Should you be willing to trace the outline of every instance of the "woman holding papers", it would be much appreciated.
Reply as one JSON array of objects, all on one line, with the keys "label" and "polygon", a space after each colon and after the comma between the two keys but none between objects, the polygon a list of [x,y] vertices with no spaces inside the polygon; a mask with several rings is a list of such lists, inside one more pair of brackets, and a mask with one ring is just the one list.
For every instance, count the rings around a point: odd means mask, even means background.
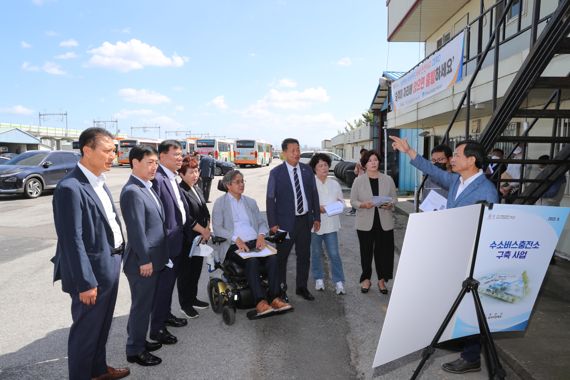
[{"label": "woman holding papers", "polygon": [[[241,258],[240,253],[266,249],[265,235],[269,230],[266,219],[261,213],[255,200],[243,195],[245,187],[245,182],[240,171],[232,170],[224,175],[222,181],[228,190],[228,193],[217,199],[214,204],[213,211],[213,224],[215,235],[227,239],[226,243],[220,246],[220,252],[227,252],[225,262],[231,261],[243,267],[245,271],[248,283],[255,301],[257,315],[262,315],[277,311],[284,311],[293,307],[277,296],[281,293],[277,255],[273,254],[263,257],[247,256],[249,258]],[[266,267],[269,286],[268,293],[263,290],[260,277],[260,267],[262,263]]]},{"label": "woman holding papers", "polygon": [[315,290],[324,290],[324,277],[322,261],[322,246],[324,241],[331,265],[332,279],[335,285],[337,295],[345,294],[344,284],[345,280],[344,276],[342,263],[340,258],[337,232],[340,228],[340,221],[339,214],[343,212],[344,204],[343,195],[340,185],[333,179],[328,178],[329,168],[331,164],[331,159],[327,154],[321,153],[317,153],[312,158],[309,163],[315,174],[316,178],[316,185],[320,201],[321,223],[320,229],[316,232],[312,231],[311,244],[311,262],[312,274],[316,281]]},{"label": "woman holding papers", "polygon": [[375,150],[369,150],[361,159],[361,165],[366,168],[366,173],[356,178],[351,189],[351,205],[357,209],[355,225],[359,239],[362,273],[360,277],[361,291],[366,294],[371,287],[372,261],[374,259],[378,280],[379,291],[383,294],[388,294],[386,284],[393,276],[394,246],[394,219],[393,215],[394,205],[397,201],[396,187],[392,178],[379,172],[380,156]]},{"label": "woman holding papers", "polygon": [[210,237],[210,215],[202,191],[196,184],[199,178],[199,171],[197,158],[191,157],[186,157],[183,161],[182,165],[178,172],[182,179],[180,186],[183,190],[181,193],[186,199],[189,206],[187,210],[183,248],[177,280],[177,286],[180,305],[183,313],[189,318],[197,318],[199,315],[196,309],[205,309],[210,305],[206,302],[202,301],[197,298],[197,289],[200,276],[202,271],[203,257],[199,256],[188,257],[191,249],[192,243],[197,236],[201,235],[203,242],[207,241]]}]

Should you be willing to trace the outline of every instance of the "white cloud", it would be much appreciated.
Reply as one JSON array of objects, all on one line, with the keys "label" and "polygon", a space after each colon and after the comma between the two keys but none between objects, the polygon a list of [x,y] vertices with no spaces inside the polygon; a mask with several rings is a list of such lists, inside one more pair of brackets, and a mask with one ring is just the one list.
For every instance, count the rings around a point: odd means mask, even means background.
[{"label": "white cloud", "polygon": [[66,53],[55,56],[56,59],[64,60],[73,59],[77,58],[77,54],[73,52],[66,52]]},{"label": "white cloud", "polygon": [[45,35],[49,37],[54,37],[59,35],[59,33],[55,31],[51,30],[47,30],[46,32],[45,30]]},{"label": "white cloud", "polygon": [[153,111],[148,109],[123,109],[112,115],[117,119],[126,119],[136,117],[149,116],[153,115]]},{"label": "white cloud", "polygon": [[59,45],[60,47],[69,48],[73,48],[79,46],[79,43],[74,39],[69,39],[67,40],[61,41]]},{"label": "white cloud", "polygon": [[0,108],[0,113],[12,114],[21,115],[29,115],[33,113],[34,111],[25,107],[21,105],[15,105],[15,106],[3,108]]},{"label": "white cloud", "polygon": [[286,78],[284,78],[278,81],[278,86],[284,88],[293,88],[297,87],[297,82],[293,80]]},{"label": "white cloud", "polygon": [[20,46],[24,49],[28,49],[32,47],[33,46],[25,41],[21,41]]},{"label": "white cloud", "polygon": [[52,75],[65,75],[66,73],[60,66],[55,63],[51,62],[47,62],[41,67],[31,64],[28,62],[22,62],[21,69],[25,71],[35,72],[42,71]]},{"label": "white cloud", "polygon": [[225,103],[225,99],[223,95],[221,95],[216,97],[208,104],[210,104],[217,108],[221,110],[224,110],[228,108],[227,104]]},{"label": "white cloud", "polygon": [[108,42],[104,42],[101,46],[88,51],[92,56],[87,65],[91,67],[99,67],[116,70],[123,72],[142,69],[146,66],[171,67],[182,67],[188,58],[180,56],[175,53],[170,57],[165,56],[163,52],[158,48],[147,44],[137,39],[132,39],[126,42],[119,41],[115,44]]},{"label": "white cloud", "polygon": [[344,57],[337,61],[337,65],[341,66],[345,66],[346,67],[351,65],[352,64],[352,60],[348,57]]},{"label": "white cloud", "polygon": [[62,70],[60,66],[55,63],[51,62],[47,62],[42,66],[41,70],[45,72],[52,75],[63,75],[67,73],[63,70]]},{"label": "white cloud", "polygon": [[143,104],[159,104],[168,103],[172,100],[166,96],[151,90],[141,89],[126,88],[119,90],[118,95],[128,102]]}]

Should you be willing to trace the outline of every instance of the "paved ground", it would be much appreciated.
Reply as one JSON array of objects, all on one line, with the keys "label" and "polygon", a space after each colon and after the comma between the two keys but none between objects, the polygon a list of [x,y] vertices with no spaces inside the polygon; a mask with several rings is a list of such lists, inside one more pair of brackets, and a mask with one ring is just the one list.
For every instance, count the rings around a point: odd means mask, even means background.
[{"label": "paved ground", "polygon": [[[225,377],[234,379],[355,379],[409,379],[419,359],[400,366],[388,373],[375,372],[371,367],[389,298],[374,289],[367,294],[360,294],[358,281],[360,270],[357,238],[353,227],[354,217],[343,216],[340,243],[346,278],[347,296],[335,296],[331,281],[327,279],[325,292],[318,292],[316,301],[308,302],[291,295],[296,311],[281,316],[255,321],[246,320],[245,311],[238,311],[235,326],[225,326],[220,316],[209,310],[201,311],[200,318],[191,321],[188,327],[170,330],[180,339],[179,344],[161,349],[156,353],[164,360],[162,365],[151,368],[130,365],[134,378],[161,378],[168,379]],[[59,379],[67,377],[66,342],[70,322],[69,297],[61,292],[59,283],[51,285],[52,264],[48,261],[54,253],[55,235],[52,223],[51,197],[48,193],[35,201],[9,197],[0,197],[0,341],[0,379]],[[126,279],[122,276],[113,326],[107,347],[109,363],[116,366],[125,366],[124,346],[126,339],[126,322],[130,305],[130,296]],[[474,373],[461,377],[446,374],[440,368],[441,363],[455,358],[456,353],[439,349],[422,373],[422,379],[485,379],[486,372]],[[268,168],[243,169],[247,183],[245,193],[256,198],[263,211]],[[110,187],[116,201],[129,172],[128,168],[116,168],[109,175]],[[408,216],[397,214],[396,245],[401,247]],[[200,285],[200,296],[205,299],[208,274],[204,268]],[[289,270],[290,282],[295,276],[294,260],[290,260]],[[569,307],[567,302],[555,303],[548,308]],[[562,319],[554,331],[559,331],[569,324]],[[555,270],[567,274],[568,268],[563,263]],[[220,194],[214,189],[210,199],[215,199]],[[509,370],[509,378],[520,378]],[[178,311],[176,301],[173,310]]]}]

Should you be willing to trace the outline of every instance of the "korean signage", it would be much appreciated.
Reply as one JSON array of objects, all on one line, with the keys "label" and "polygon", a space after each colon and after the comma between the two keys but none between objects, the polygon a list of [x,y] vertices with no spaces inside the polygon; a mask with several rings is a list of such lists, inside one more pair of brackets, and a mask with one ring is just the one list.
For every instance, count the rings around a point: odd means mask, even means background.
[{"label": "korean signage", "polygon": [[463,56],[464,40],[464,32],[462,32],[442,48],[430,56],[420,64],[401,78],[391,84],[393,108],[395,110],[408,107],[417,103],[452,86],[462,79]]}]

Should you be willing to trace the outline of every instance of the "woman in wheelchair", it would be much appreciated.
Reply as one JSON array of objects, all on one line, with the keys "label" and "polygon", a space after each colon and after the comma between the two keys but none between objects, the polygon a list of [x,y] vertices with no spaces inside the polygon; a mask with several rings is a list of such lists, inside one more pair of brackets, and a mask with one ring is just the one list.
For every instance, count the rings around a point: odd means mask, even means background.
[{"label": "woman in wheelchair", "polygon": [[[264,257],[253,257],[245,259],[241,258],[235,251],[247,252],[251,249],[263,249],[265,245],[265,236],[268,232],[267,222],[260,212],[255,200],[243,195],[245,184],[242,173],[236,169],[224,174],[222,181],[228,192],[216,200],[214,204],[212,221],[215,235],[227,239],[221,244],[220,252],[226,252],[225,262],[229,260],[242,266],[245,270],[246,277],[255,301],[257,315],[262,315],[277,311],[283,311],[293,308],[290,304],[286,303],[279,297],[280,291],[280,285],[278,279],[278,263],[276,254]],[[264,266],[267,272],[269,287],[267,294],[264,292],[261,281],[261,266]],[[220,257],[221,261],[224,262],[224,258]]]}]

